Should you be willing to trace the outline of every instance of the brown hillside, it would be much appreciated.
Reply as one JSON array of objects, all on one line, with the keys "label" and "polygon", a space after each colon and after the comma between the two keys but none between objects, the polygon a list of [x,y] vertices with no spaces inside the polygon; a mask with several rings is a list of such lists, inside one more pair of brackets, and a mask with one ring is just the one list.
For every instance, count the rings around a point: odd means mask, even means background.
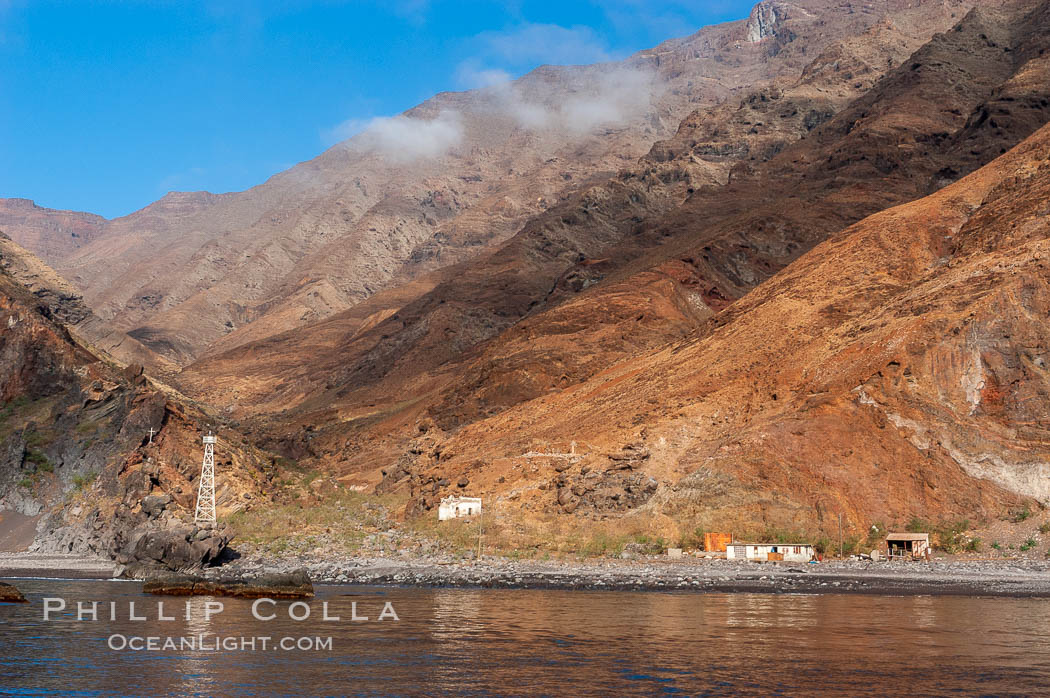
[{"label": "brown hillside", "polygon": [[14,198],[0,199],[0,229],[24,246],[31,249],[49,264],[55,264],[104,233],[106,220],[100,216],[88,213],[54,210],[38,206],[31,200]]},{"label": "brown hillside", "polygon": [[[431,276],[441,282],[415,300],[403,293],[386,302],[380,293],[371,307],[384,303],[392,310],[372,316],[376,327],[361,332],[357,310],[326,323],[216,356],[194,366],[179,379],[187,390],[214,402],[234,403],[235,415],[282,410],[304,401],[307,410],[336,403],[341,421],[381,413],[404,401],[402,392],[418,397],[452,380],[462,384],[464,373],[437,368],[451,360],[470,359],[472,349],[515,323],[595,283],[668,236],[650,231],[700,189],[719,202],[731,169],[741,162],[778,152],[824,122],[876,84],[884,74],[927,40],[932,27],[951,21],[951,6],[935,3],[901,5],[892,16],[873,14],[860,26],[864,30],[838,40],[777,87],[755,91],[742,99],[695,112],[670,142],[658,144],[647,158],[608,182],[590,188],[529,222],[517,235],[491,255]],[[671,259],[669,267],[658,267],[651,272],[669,280],[664,286],[691,308],[683,325],[676,317],[652,335],[652,324],[623,330],[634,338],[615,349],[606,339],[584,371],[558,368],[578,364],[574,356],[559,356],[552,365],[557,372],[530,386],[510,386],[501,404],[514,394],[531,397],[550,386],[574,382],[604,363],[659,343],[662,338],[688,329],[690,317],[706,317],[750,286],[728,289],[702,277],[692,260]],[[880,208],[878,203],[836,217],[810,239]],[[837,6],[823,9],[829,28],[854,17]],[[726,197],[724,218],[754,205],[731,194]],[[798,33],[790,44],[796,54],[805,54],[812,38]],[[625,313],[614,315],[604,326],[637,316],[627,302],[617,304]],[[460,370],[508,378],[501,368],[465,369]],[[685,228],[692,230],[719,217],[713,210]],[[696,123],[721,134],[717,143],[711,133],[689,135]],[[802,243],[793,243],[781,256],[789,260],[803,251]],[[538,355],[527,360],[544,364],[548,359]],[[610,292],[621,295],[627,288],[618,285]],[[694,144],[682,153],[682,143]],[[448,373],[447,380],[433,373]]]},{"label": "brown hillside", "polygon": [[[372,479],[378,466],[394,464],[403,455],[421,417],[448,432],[527,400],[571,387],[611,365],[685,336],[824,237],[890,204],[920,197],[937,185],[947,167],[966,172],[976,155],[976,118],[1003,89],[1031,70],[1029,43],[1046,37],[1030,3],[1012,6],[1009,12],[982,11],[966,17],[955,30],[935,39],[857,98],[838,104],[838,112],[801,140],[787,134],[779,152],[764,161],[745,152],[732,183],[698,190],[681,206],[629,226],[617,224],[618,202],[631,202],[628,174],[535,221],[492,257],[466,267],[425,295],[391,313],[369,315],[375,325],[370,329],[351,316],[242,348],[191,367],[181,378],[186,389],[232,407],[235,415],[271,414],[254,428],[290,456],[314,458],[341,473],[364,471]],[[827,56],[821,55],[798,83],[773,96],[760,92],[743,100],[725,123],[756,123],[756,114],[809,113],[789,106],[806,104],[815,83],[842,91],[843,74],[826,71]],[[670,162],[690,162],[694,168],[723,166],[728,157],[690,131],[697,118],[683,125],[675,144],[658,147],[642,166],[667,165],[664,154],[690,145]],[[986,139],[994,144],[1027,136],[1027,119],[1017,119],[1017,132],[1002,126]],[[619,220],[630,222],[632,209],[645,214],[644,206],[631,205]],[[773,131],[765,129],[756,142],[769,143]],[[1038,91],[1050,83],[1028,81]],[[966,141],[966,148],[943,144]],[[813,83],[820,73],[828,82]],[[850,46],[835,47],[838,56]]]},{"label": "brown hillside", "polygon": [[[1047,498],[1047,460],[1050,455],[1050,377],[1045,366],[1050,348],[1050,207],[1050,125],[989,166],[927,198],[872,216],[826,241],[723,312],[698,337],[614,366],[577,386],[529,402],[466,427],[415,456],[412,467],[391,470],[385,487],[410,486],[425,507],[447,488],[429,485],[469,476],[471,491],[552,521],[556,511],[598,516],[627,509],[707,525],[829,526],[834,514],[844,513],[851,528],[863,532],[873,521],[899,522],[911,517],[996,516],[1025,496]],[[561,446],[576,439],[586,456],[563,472],[521,458],[526,451]]]}]

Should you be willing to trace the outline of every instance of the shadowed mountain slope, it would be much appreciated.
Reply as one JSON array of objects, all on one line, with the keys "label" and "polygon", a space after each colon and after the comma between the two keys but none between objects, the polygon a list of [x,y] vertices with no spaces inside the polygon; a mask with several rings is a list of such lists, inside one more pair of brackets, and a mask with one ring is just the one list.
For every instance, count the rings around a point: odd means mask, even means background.
[{"label": "shadowed mountain slope", "polygon": [[[269,414],[259,424],[276,446],[297,457],[314,457],[345,473],[397,462],[423,416],[448,432],[524,401],[572,386],[619,361],[720,323],[724,309],[817,243],[851,223],[893,204],[918,198],[1026,136],[1044,113],[1046,85],[1042,52],[1047,35],[1046,3],[1011,3],[1004,11],[983,7],[925,45],[892,71],[868,75],[869,84],[853,88],[859,69],[842,56],[862,52],[846,41],[815,58],[795,83],[750,94],[734,107],[720,106],[688,118],[674,139],[657,145],[637,170],[630,170],[539,217],[493,255],[456,269],[426,294],[390,312],[341,317],[264,343],[249,345],[191,366],[180,378],[187,391],[231,406],[236,415]],[[1013,90],[1015,116],[991,128],[982,113],[1001,108],[1002,94]],[[704,171],[733,172],[731,181],[691,187]],[[667,191],[685,188],[681,204],[650,205]],[[669,171],[688,173],[679,179],[658,176]]]},{"label": "shadowed mountain slope", "polygon": [[[767,525],[832,530],[838,512],[852,530],[863,532],[871,522],[958,516],[996,517],[1025,497],[1050,498],[1046,464],[1050,455],[1050,324],[1050,129],[1049,125],[992,164],[926,198],[879,213],[831,237],[728,308],[692,337],[614,366],[575,386],[522,404],[446,436],[429,429],[427,447],[388,472],[383,488],[410,487],[424,509],[448,489],[440,484],[467,476],[475,493],[523,511],[594,515],[631,510],[669,523],[684,520],[715,527]],[[565,445],[576,439],[582,457],[565,469],[555,460],[525,460],[522,453]]]},{"label": "shadowed mountain slope", "polygon": [[141,364],[153,373],[169,372],[175,369],[174,365],[137,341],[120,332],[114,331],[108,324],[97,317],[84,303],[80,293],[35,255],[13,241],[0,228],[0,267],[8,277],[34,296],[43,306],[54,320],[63,324],[67,332],[82,342],[91,345],[94,351],[105,354],[113,360],[124,364],[133,363]]},{"label": "shadowed mountain slope", "polygon": [[[429,373],[451,360],[463,360],[473,348],[529,315],[533,316],[597,282],[647,250],[702,224],[750,207],[750,202],[722,196],[732,168],[771,157],[814,130],[877,83],[889,67],[903,61],[926,40],[938,20],[950,27],[951,11],[939,3],[916,3],[866,24],[864,31],[831,43],[783,83],[748,94],[741,102],[734,101],[697,111],[682,124],[675,139],[658,144],[646,158],[611,180],[585,190],[529,222],[518,234],[490,255],[430,276],[438,284],[415,300],[400,294],[385,313],[371,315],[376,326],[362,330],[357,310],[317,326],[209,358],[192,367],[180,380],[209,400],[231,393],[238,413],[269,412],[307,400],[309,405],[345,404],[349,415],[387,410],[403,391],[417,396],[437,385]],[[724,288],[702,278],[693,262],[671,261],[671,274],[660,273],[690,309],[666,330],[673,334],[720,308],[748,287]],[[709,192],[710,210],[680,230],[661,230],[658,223],[703,192]],[[639,327],[621,353],[660,342],[662,333]],[[844,213],[825,226],[826,231],[881,207],[878,201],[863,210]],[[790,260],[803,250],[802,242],[790,244],[782,256]],[[542,390],[563,380],[557,375],[539,380]],[[838,8],[826,9],[827,25],[840,20]],[[567,370],[566,380],[579,380],[580,371]],[[509,388],[511,393],[529,394],[529,389]],[[301,352],[303,346],[317,347],[319,351]],[[384,303],[380,293],[371,308]],[[324,342],[309,339],[316,331]],[[620,305],[629,314],[629,302]]]}]

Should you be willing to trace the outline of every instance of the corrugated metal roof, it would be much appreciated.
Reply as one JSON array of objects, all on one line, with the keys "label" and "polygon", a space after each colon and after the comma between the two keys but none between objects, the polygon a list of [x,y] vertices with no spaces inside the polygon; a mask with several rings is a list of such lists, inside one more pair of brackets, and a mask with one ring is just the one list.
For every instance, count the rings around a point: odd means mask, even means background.
[{"label": "corrugated metal roof", "polygon": [[929,541],[929,533],[915,533],[905,532],[903,533],[888,533],[886,537],[887,541],[893,540],[894,541]]},{"label": "corrugated metal roof", "polygon": [[734,542],[729,545],[743,546],[772,547],[789,547],[793,546],[798,547],[812,547],[812,544],[806,543],[750,543]]}]

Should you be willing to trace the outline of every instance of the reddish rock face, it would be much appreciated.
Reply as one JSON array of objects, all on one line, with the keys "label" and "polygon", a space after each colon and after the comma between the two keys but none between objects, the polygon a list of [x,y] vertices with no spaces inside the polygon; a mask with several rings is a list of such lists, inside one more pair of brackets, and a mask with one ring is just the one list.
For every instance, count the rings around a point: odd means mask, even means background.
[{"label": "reddish rock face", "polygon": [[[1031,79],[1045,69],[1040,53],[1049,31],[1045,7],[1033,16],[1030,4],[1013,4],[1008,12],[984,8],[965,17],[956,28],[923,46],[896,20],[834,44],[800,68],[798,78],[715,107],[698,110],[683,122],[673,138],[657,145],[638,165],[539,216],[493,255],[458,267],[408,294],[376,296],[365,306],[304,330],[226,352],[191,366],[179,379],[185,390],[216,402],[235,390],[238,414],[271,413],[302,405],[294,423],[342,422],[329,437],[314,434],[317,457],[330,450],[354,461],[342,445],[359,424],[389,447],[384,432],[410,429],[420,410],[430,414],[442,429],[454,429],[473,420],[572,385],[636,353],[662,346],[719,322],[732,303],[826,237],[886,206],[915,199],[995,156],[1003,143],[1018,143],[1042,117],[1047,82]],[[977,116],[1008,91],[1019,92],[1027,84],[1028,96],[1011,125],[998,122],[993,132]],[[901,63],[892,70],[875,59],[897,54]]]},{"label": "reddish rock face", "polygon": [[[661,514],[696,517],[708,526],[769,524],[814,528],[842,513],[855,528],[864,529],[873,521],[902,521],[913,515],[996,517],[1025,496],[1046,497],[1050,384],[1043,366],[1050,351],[1050,282],[1050,125],[992,164],[930,197],[870,217],[820,245],[733,305],[697,337],[614,366],[576,387],[532,401],[464,428],[438,445],[441,472],[452,473],[482,452],[494,466],[491,477],[516,473],[505,489],[490,481],[481,486],[495,492],[523,486],[515,458],[535,442],[562,443],[575,438],[592,450],[576,467],[609,470],[614,461],[595,450],[614,444],[642,439],[650,454],[639,469],[662,480]],[[555,476],[571,482],[577,468]]]},{"label": "reddish rock face", "polygon": [[[213,420],[198,409],[182,403],[171,389],[150,379],[140,364],[121,370],[78,332],[92,316],[76,294],[40,261],[7,239],[0,240],[0,494],[0,508],[32,516],[43,514],[35,549],[51,552],[109,555],[121,563],[175,569],[195,568],[215,560],[230,540],[229,530],[208,531],[204,536],[191,525],[195,488],[193,481],[200,469],[200,433]],[[259,471],[268,459],[231,430],[223,434],[220,510],[233,511],[245,506],[244,493],[260,496],[267,477]]]},{"label": "reddish rock face", "polygon": [[74,252],[102,235],[107,221],[100,216],[88,213],[54,210],[38,206],[30,199],[0,199],[0,232],[4,232],[21,245],[33,250],[44,260],[50,264],[57,264]]},{"label": "reddish rock face", "polygon": [[[518,372],[522,385],[502,365],[496,369],[512,383],[489,388],[496,408],[575,381],[600,366],[683,333],[727,305],[829,233],[889,204],[927,194],[929,177],[940,168],[927,153],[886,177],[874,172],[859,151],[856,166],[828,169],[823,160],[887,138],[883,133],[908,112],[950,103],[936,118],[901,123],[903,137],[924,141],[963,127],[966,113],[1013,69],[994,56],[970,56],[978,28],[970,28],[948,46],[928,49],[930,65],[940,66],[959,57],[990,63],[952,93],[945,96],[943,67],[919,72],[903,70],[879,84],[878,94],[864,98],[865,92],[927,40],[936,26],[949,27],[966,9],[924,3],[878,23],[880,9],[856,26],[829,9],[822,18],[842,36],[837,42],[822,34],[823,53],[799,30],[779,84],[694,111],[679,127],[676,135],[613,179],[584,190],[529,221],[521,231],[491,255],[435,273],[413,286],[381,293],[352,310],[296,332],[213,355],[189,368],[179,380],[185,389],[212,402],[235,389],[238,414],[272,412],[315,398],[359,413],[397,393],[434,389],[441,364],[473,360],[474,349],[527,317],[525,322],[579,294],[609,292],[608,307],[593,306],[594,318],[579,316],[567,326],[529,330],[528,336],[589,342],[572,324],[610,330],[581,372],[578,359],[552,347],[549,356],[536,355],[536,365],[549,364],[553,375]],[[862,132],[849,129],[872,102],[879,105]],[[818,128],[847,106],[851,110],[833,126]],[[799,196],[787,206],[775,194]],[[799,193],[807,175],[815,179]],[[798,141],[793,154],[780,153]],[[475,383],[479,366],[466,379]],[[517,327],[508,336],[522,338]],[[644,326],[633,326],[640,313]]]}]

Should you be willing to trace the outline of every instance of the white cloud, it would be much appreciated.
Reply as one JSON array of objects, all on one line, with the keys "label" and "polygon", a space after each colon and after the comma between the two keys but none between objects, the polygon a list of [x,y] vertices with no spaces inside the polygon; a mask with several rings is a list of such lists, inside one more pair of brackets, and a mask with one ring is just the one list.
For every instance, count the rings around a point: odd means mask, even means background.
[{"label": "white cloud", "polygon": [[607,45],[591,28],[582,26],[571,27],[549,24],[525,23],[511,30],[483,32],[475,37],[480,49],[479,53],[490,60],[507,63],[517,67],[531,67],[537,64],[586,64],[611,60]]},{"label": "white cloud", "polygon": [[432,158],[441,156],[462,142],[464,133],[460,115],[453,111],[443,111],[435,118],[429,120],[402,115],[374,118],[368,121],[353,119],[344,122],[328,132],[329,137],[338,141],[353,137],[355,145],[376,151],[396,162],[406,162],[421,158]]},{"label": "white cloud", "polygon": [[560,107],[561,122],[566,129],[576,132],[588,132],[600,126],[617,125],[644,114],[650,105],[657,85],[656,73],[647,70],[624,68],[601,74],[590,90],[569,96]]},{"label": "white cloud", "polygon": [[646,113],[660,84],[654,71],[631,68],[618,68],[598,72],[582,87],[570,92],[538,93],[534,84],[527,97],[522,91],[521,83],[508,81],[509,75],[502,71],[461,71],[462,81],[485,89],[496,110],[515,119],[521,127],[534,130],[542,129],[577,134],[590,132],[599,127],[619,125]]},{"label": "white cloud", "polygon": [[[463,88],[480,90],[490,110],[513,119],[522,128],[573,136],[589,133],[599,128],[621,125],[646,113],[660,84],[654,70],[607,65],[578,74],[573,70],[575,87],[550,87],[541,80],[514,80],[508,66],[525,64],[530,68],[539,62],[555,64],[585,64],[607,61],[612,58],[601,40],[589,28],[567,28],[554,25],[526,24],[506,32],[485,32],[475,37],[481,50],[477,56],[462,62],[456,72],[456,80]],[[446,110],[431,120],[402,115],[369,119],[350,119],[325,132],[322,137],[330,144],[351,140],[350,147],[375,150],[398,162],[442,156],[469,137],[460,113]]]},{"label": "white cloud", "polygon": [[513,78],[508,71],[496,68],[481,68],[476,60],[471,60],[461,63],[456,72],[457,83],[468,89],[476,89],[497,86],[511,82]]},{"label": "white cloud", "polygon": [[583,65],[610,61],[618,57],[610,52],[605,41],[588,27],[567,27],[550,24],[525,23],[508,30],[484,32],[475,36],[471,43],[474,56],[460,64],[456,74],[458,83],[466,89],[484,89],[499,110],[511,115],[523,128],[554,130],[579,134],[589,132],[600,126],[620,124],[648,110],[657,80],[654,72],[625,68],[596,71],[590,81],[582,80],[582,86],[568,92],[547,93],[542,84],[536,81],[524,83],[513,82],[511,70],[521,74],[541,64],[566,65]]},{"label": "white cloud", "polygon": [[372,120],[368,119],[352,118],[322,132],[322,140],[328,145],[333,145],[349,139],[363,131],[369,126]]}]

